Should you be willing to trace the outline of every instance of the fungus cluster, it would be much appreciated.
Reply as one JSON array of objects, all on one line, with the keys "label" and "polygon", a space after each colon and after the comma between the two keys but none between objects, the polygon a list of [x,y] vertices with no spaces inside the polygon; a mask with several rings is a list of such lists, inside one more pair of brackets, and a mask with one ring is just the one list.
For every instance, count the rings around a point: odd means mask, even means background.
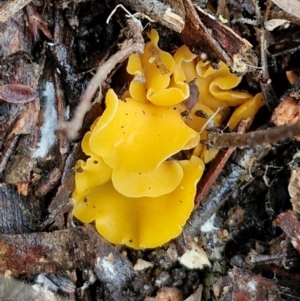
[{"label": "fungus cluster", "polygon": [[[185,46],[180,47],[173,56],[158,47],[159,34],[153,29],[149,35],[150,41],[146,46],[142,55],[132,54],[128,60],[127,71],[133,77],[127,92],[120,100],[112,89],[107,92],[105,101],[106,107],[105,111],[92,125],[90,131],[85,134],[82,143],[82,149],[88,157],[87,161],[79,160],[75,165],[75,189],[73,196],[75,203],[74,216],[84,223],[95,222],[96,230],[111,243],[124,244],[135,249],[153,248],[163,244],[179,235],[193,208],[197,184],[203,173],[204,165],[215,155],[216,150],[208,150],[198,142],[207,135],[205,129],[200,136],[199,132],[209,117],[219,110],[212,119],[216,127],[223,122],[231,106],[236,108],[228,123],[229,129],[234,129],[241,119],[252,118],[263,103],[261,93],[253,97],[248,93],[231,90],[238,85],[241,79],[231,73],[222,62],[218,70],[213,69],[208,62],[203,63]],[[190,95],[190,82],[195,82],[200,94],[191,109],[185,102]],[[176,155],[184,150],[185,159],[178,160]],[[198,117],[198,111],[204,112],[204,117]],[[188,110],[188,115],[182,114]]]}]

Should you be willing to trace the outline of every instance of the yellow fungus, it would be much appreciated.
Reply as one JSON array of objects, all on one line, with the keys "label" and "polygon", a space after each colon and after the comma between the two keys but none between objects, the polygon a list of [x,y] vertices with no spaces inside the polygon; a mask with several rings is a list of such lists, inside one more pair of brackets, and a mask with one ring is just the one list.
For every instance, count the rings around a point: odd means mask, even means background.
[{"label": "yellow fungus", "polygon": [[241,120],[249,118],[250,123],[249,121],[248,128],[249,128],[253,120],[255,115],[257,112],[265,103],[262,93],[258,93],[253,97],[248,100],[236,109],[231,116],[228,122],[228,126],[230,130],[234,130],[238,124]]},{"label": "yellow fungus", "polygon": [[144,52],[141,56],[141,60],[145,71],[146,82],[147,94],[147,98],[156,92],[161,90],[167,88],[170,82],[170,76],[173,72],[174,67],[175,63],[172,55],[166,52],[159,49],[158,44],[159,37],[157,31],[153,30],[149,33],[150,42],[144,47]]},{"label": "yellow fungus", "polygon": [[101,117],[96,120],[93,124],[91,128],[94,134],[95,131],[99,131],[106,127],[111,120],[115,117],[117,110],[119,101],[117,96],[112,89],[109,89],[106,95],[106,108],[103,113]]},{"label": "yellow fungus", "polygon": [[168,194],[153,198],[149,197],[133,198],[126,197],[118,192],[110,181],[100,186],[89,189],[84,195],[74,194],[76,202],[74,213],[77,218],[84,222],[88,223],[94,221],[98,232],[111,242],[117,244],[121,243],[137,249],[153,248],[161,245],[180,234],[183,226],[189,217],[194,205],[194,199],[196,192],[196,185],[204,169],[204,165],[201,159],[192,156],[191,160],[179,161],[183,171],[183,178],[174,190]]},{"label": "yellow fungus", "polygon": [[115,189],[119,192],[125,196],[130,197],[138,197],[145,196],[154,197],[166,194],[172,191],[177,187],[183,176],[183,172],[181,167],[179,163],[174,160],[162,162],[156,169],[146,173],[129,173],[123,170],[118,169],[114,169],[112,176],[112,181]]},{"label": "yellow fungus", "polygon": [[149,102],[146,98],[146,80],[140,56],[137,54],[133,54],[129,57],[127,67],[127,72],[132,75],[134,75],[134,77],[129,86],[129,94],[133,99],[138,101],[141,102]]},{"label": "yellow fungus", "polygon": [[86,162],[82,160],[78,160],[75,166],[75,182],[76,190],[78,194],[85,193],[87,189],[101,185],[106,182],[110,180],[112,173],[112,169],[107,165],[105,163],[101,157],[94,157],[92,158],[88,158]]},{"label": "yellow fungus", "polygon": [[[91,134],[89,141],[89,146],[92,152],[102,157],[106,163],[112,168],[123,169],[128,172],[150,172],[169,157],[183,149],[189,149],[194,147],[199,141],[199,134],[187,126],[182,120],[180,113],[172,108],[155,106],[151,103],[146,104],[135,101],[127,97],[126,101],[118,101],[117,110],[114,117],[102,130],[98,130],[98,124],[102,127],[101,116]],[[107,103],[107,109],[109,109],[109,103]]]},{"label": "yellow fungus", "polygon": [[[233,90],[242,79],[232,74],[222,61],[218,70],[213,69],[208,62],[199,62],[195,55],[185,46],[179,47],[173,56],[158,47],[159,35],[154,29],[149,34],[150,41],[146,46],[142,55],[133,54],[128,58],[127,71],[133,78],[125,94],[127,98],[120,100],[111,88],[106,95],[106,108],[101,116],[95,120],[90,131],[85,134],[82,143],[82,149],[89,157],[86,161],[80,160],[75,165],[75,189],[73,195],[75,201],[74,216],[84,223],[95,222],[96,230],[110,242],[117,244],[125,244],[135,249],[153,248],[165,243],[179,235],[193,208],[197,184],[204,170],[204,164],[212,160],[218,151],[200,144],[199,140],[207,138],[207,123],[212,127],[218,127],[226,123],[232,131],[242,119],[248,118],[252,121],[257,111],[264,103],[261,92],[254,97],[248,93]],[[189,83],[194,80],[198,88],[199,98],[195,92],[190,94]],[[184,153],[189,160],[174,160],[178,152]],[[234,113],[227,119],[234,106]]]},{"label": "yellow fungus", "polygon": [[217,70],[213,69],[209,63],[198,62],[196,69],[198,76],[196,83],[200,92],[200,101],[204,103],[214,111],[215,111],[219,108],[223,108],[229,106],[235,106],[241,104],[246,100],[251,98],[253,96],[248,93],[230,90],[236,86],[241,82],[241,77],[238,77],[230,72],[229,68],[222,62],[219,63],[219,69]]}]

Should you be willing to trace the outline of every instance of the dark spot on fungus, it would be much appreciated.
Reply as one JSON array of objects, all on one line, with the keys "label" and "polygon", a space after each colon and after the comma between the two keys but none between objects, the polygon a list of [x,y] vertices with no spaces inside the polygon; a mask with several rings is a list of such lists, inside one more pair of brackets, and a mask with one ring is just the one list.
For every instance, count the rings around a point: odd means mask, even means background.
[{"label": "dark spot on fungus", "polygon": [[80,167],[76,169],[76,172],[81,173],[83,172],[83,169]]},{"label": "dark spot on fungus", "polygon": [[98,164],[98,161],[96,160],[93,161],[94,164]]},{"label": "dark spot on fungus", "polygon": [[184,117],[188,116],[189,114],[190,113],[186,110],[182,112],[181,111],[181,116]]},{"label": "dark spot on fungus", "polygon": [[202,110],[198,110],[194,112],[195,116],[204,118],[208,119],[209,117],[206,112],[205,112]]}]

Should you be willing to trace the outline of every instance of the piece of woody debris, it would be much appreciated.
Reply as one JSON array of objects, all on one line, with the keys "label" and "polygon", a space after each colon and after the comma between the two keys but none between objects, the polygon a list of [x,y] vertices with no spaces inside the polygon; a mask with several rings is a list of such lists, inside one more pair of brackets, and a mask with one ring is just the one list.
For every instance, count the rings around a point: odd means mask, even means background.
[{"label": "piece of woody debris", "polygon": [[296,250],[300,253],[300,223],[297,219],[293,212],[290,210],[285,212],[278,215],[274,222],[275,225],[280,227],[283,231],[288,237]]},{"label": "piece of woody debris", "polygon": [[300,168],[298,167],[294,169],[292,169],[290,178],[288,186],[288,191],[291,198],[291,202],[293,207],[293,210],[298,213],[300,213]]},{"label": "piece of woody debris", "polygon": [[203,10],[198,6],[194,6],[190,0],[183,1],[185,9],[185,27],[181,33],[181,37],[185,44],[192,49],[193,52],[198,54],[202,53],[206,53],[209,59],[219,59],[225,62],[231,68],[233,72],[241,73],[242,74],[248,71],[250,65],[255,66],[257,62],[257,59],[255,55],[251,50],[252,46],[247,40],[243,39],[231,29],[227,26],[223,25],[217,18]]},{"label": "piece of woody debris", "polygon": [[130,262],[121,256],[119,252],[110,244],[104,240],[96,233],[92,227],[78,227],[68,230],[56,231],[48,233],[47,232],[24,234],[0,235],[0,272],[3,273],[8,270],[10,271],[12,276],[16,277],[20,275],[29,275],[43,273],[48,274],[66,270],[72,270],[77,268],[82,270],[88,268],[93,270],[113,300],[119,301],[128,300],[123,294],[125,287],[134,274],[133,268]]},{"label": "piece of woody debris", "polygon": [[228,272],[228,276],[226,276],[218,280],[216,284],[213,286],[213,290],[215,297],[220,298],[219,300],[254,300],[258,301],[273,300],[281,300],[277,286],[270,280],[259,275],[254,274],[250,272],[241,269],[235,268]]},{"label": "piece of woody debris", "polygon": [[[291,89],[287,90],[287,92],[282,96],[281,101],[279,105],[275,110],[271,118],[271,121],[277,125],[293,124],[293,123],[297,122],[300,118],[300,108],[299,104],[300,96],[300,80],[293,85]],[[300,141],[300,136],[296,136],[295,139],[299,141]]]}]

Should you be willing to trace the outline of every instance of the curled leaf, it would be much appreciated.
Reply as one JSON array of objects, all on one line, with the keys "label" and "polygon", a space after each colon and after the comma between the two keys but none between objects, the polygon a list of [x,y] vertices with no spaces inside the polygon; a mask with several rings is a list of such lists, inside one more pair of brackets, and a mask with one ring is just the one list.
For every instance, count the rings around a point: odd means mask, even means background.
[{"label": "curled leaf", "polygon": [[37,96],[37,95],[36,91],[32,88],[28,86],[19,84],[8,84],[0,86],[0,99],[1,99],[7,102],[14,103],[26,103],[34,100]]}]

